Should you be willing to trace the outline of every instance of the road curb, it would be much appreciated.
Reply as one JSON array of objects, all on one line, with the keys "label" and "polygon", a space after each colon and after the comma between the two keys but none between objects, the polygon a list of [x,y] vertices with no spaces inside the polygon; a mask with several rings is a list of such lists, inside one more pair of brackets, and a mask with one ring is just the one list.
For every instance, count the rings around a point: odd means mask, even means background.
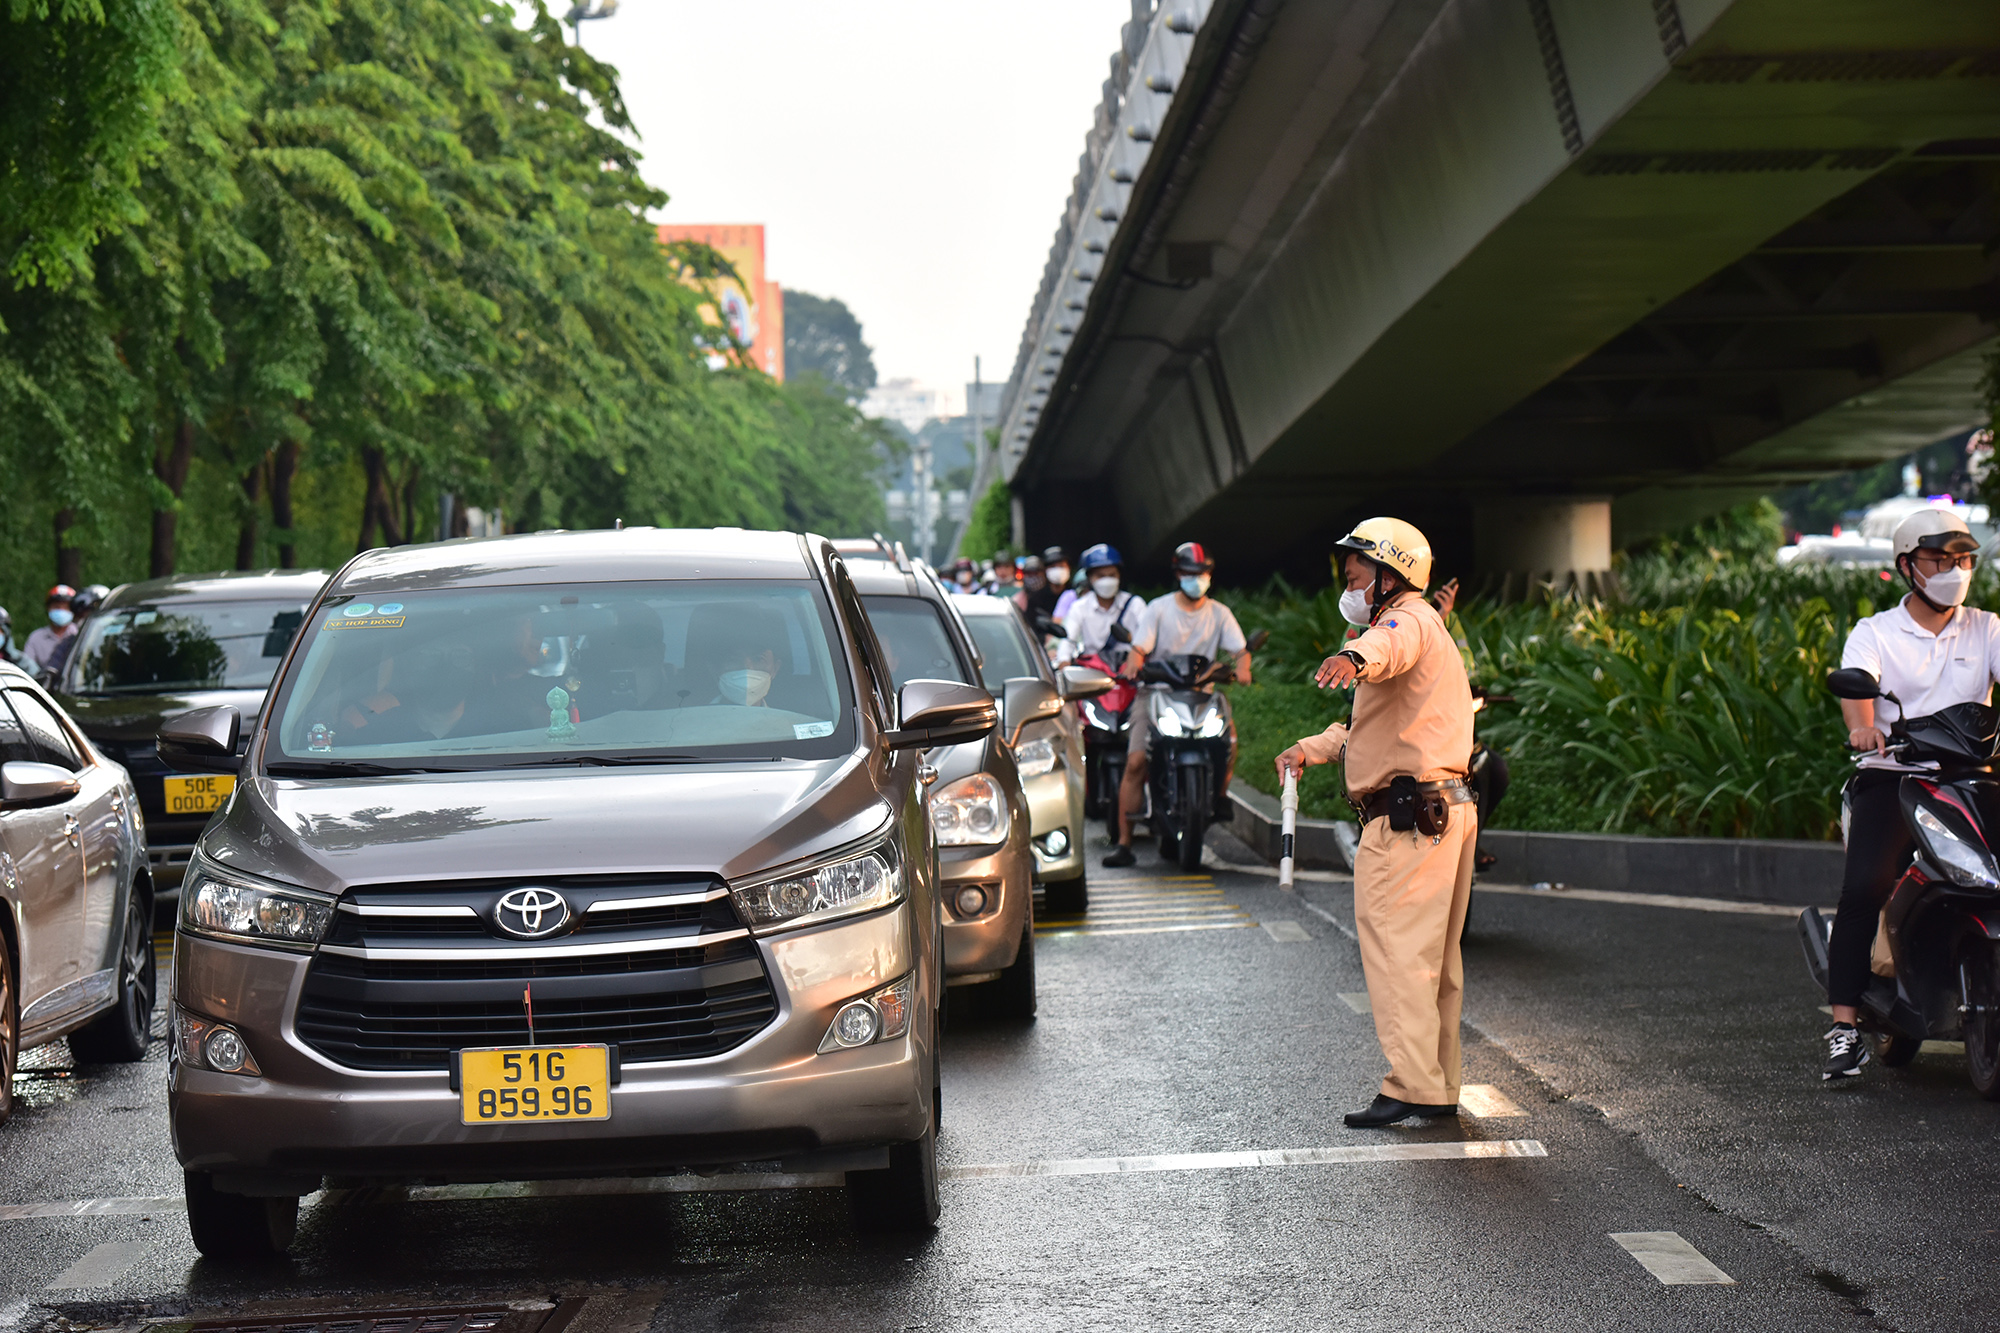
[{"label": "road curb", "polygon": [[[1481,833],[1481,847],[1500,859],[1495,872],[1511,883],[1550,882],[1591,889],[1830,907],[1838,900],[1845,855],[1839,843],[1786,840],[1663,838],[1492,829]],[[1239,781],[1229,791],[1235,813],[1229,830],[1257,855],[1274,864],[1278,857],[1280,811],[1277,800]],[[1333,834],[1338,821],[1300,818],[1295,831],[1295,859],[1302,868],[1348,870]]]}]

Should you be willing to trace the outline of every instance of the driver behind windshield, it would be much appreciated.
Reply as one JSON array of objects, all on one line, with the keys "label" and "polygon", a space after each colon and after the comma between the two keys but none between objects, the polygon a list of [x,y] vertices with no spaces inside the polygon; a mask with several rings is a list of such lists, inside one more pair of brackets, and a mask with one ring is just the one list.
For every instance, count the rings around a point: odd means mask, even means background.
[{"label": "driver behind windshield", "polygon": [[780,663],[777,646],[781,636],[777,626],[767,623],[762,616],[746,614],[720,632],[715,642],[715,691],[710,704],[756,707],[769,707],[768,697]]}]

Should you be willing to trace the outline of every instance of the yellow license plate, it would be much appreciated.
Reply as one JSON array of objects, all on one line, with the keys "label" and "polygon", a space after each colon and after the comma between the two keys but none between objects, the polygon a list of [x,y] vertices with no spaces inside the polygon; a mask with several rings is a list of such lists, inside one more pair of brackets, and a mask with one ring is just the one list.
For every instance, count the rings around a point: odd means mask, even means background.
[{"label": "yellow license plate", "polygon": [[184,814],[207,813],[219,809],[233,791],[236,780],[233,775],[204,775],[200,776],[166,777],[164,781],[165,807],[169,814]]},{"label": "yellow license plate", "polygon": [[467,1049],[459,1053],[462,1124],[542,1123],[602,1120],[610,1118],[609,1047],[602,1045]]}]

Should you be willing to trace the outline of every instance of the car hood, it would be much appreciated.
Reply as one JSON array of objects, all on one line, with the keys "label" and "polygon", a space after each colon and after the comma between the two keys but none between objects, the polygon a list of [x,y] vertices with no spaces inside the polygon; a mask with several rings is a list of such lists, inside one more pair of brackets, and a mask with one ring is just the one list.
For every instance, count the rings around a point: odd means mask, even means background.
[{"label": "car hood", "polygon": [[58,694],[62,707],[93,742],[149,742],[155,739],[163,720],[195,709],[216,706],[230,706],[238,709],[246,736],[263,706],[267,691],[262,688],[203,690],[157,694],[81,695]]},{"label": "car hood", "polygon": [[722,763],[646,769],[592,769],[305,780],[260,777],[241,783],[224,816],[202,836],[203,855],[250,873],[337,894],[350,885],[587,874],[701,874],[733,878],[835,849],[886,827],[892,814],[864,755],[817,762]]}]

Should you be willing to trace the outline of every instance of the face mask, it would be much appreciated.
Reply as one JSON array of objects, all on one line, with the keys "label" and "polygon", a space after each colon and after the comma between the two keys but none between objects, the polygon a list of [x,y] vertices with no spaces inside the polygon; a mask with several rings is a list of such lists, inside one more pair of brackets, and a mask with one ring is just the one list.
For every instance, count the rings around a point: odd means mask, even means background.
[{"label": "face mask", "polygon": [[1182,577],[1179,582],[1180,590],[1191,600],[1199,600],[1206,595],[1211,583],[1211,576],[1205,574]]},{"label": "face mask", "polygon": [[1107,575],[1091,580],[1091,587],[1094,593],[1102,599],[1108,600],[1115,596],[1120,586],[1120,581],[1118,575]]},{"label": "face mask", "polygon": [[1066,587],[1070,580],[1070,570],[1062,565],[1050,568],[1047,572],[1047,578],[1050,584],[1057,587]]},{"label": "face mask", "polygon": [[68,627],[73,621],[73,614],[69,609],[50,609],[47,614],[51,624],[58,628]]},{"label": "face mask", "polygon": [[1025,587],[1038,590],[1046,585],[1046,581],[1042,574],[1030,573],[1024,576]]},{"label": "face mask", "polygon": [[1371,608],[1367,599],[1367,589],[1349,589],[1343,592],[1338,601],[1339,610],[1345,620],[1352,625],[1366,627],[1370,622]]},{"label": "face mask", "polygon": [[1963,603],[1969,592],[1972,576],[1970,571],[1955,568],[1930,575],[1923,581],[1922,591],[1929,600],[1942,606],[1957,606]]},{"label": "face mask", "polygon": [[772,677],[770,672],[746,669],[726,672],[719,677],[719,690],[722,697],[732,704],[754,706],[761,704],[767,695]]}]

